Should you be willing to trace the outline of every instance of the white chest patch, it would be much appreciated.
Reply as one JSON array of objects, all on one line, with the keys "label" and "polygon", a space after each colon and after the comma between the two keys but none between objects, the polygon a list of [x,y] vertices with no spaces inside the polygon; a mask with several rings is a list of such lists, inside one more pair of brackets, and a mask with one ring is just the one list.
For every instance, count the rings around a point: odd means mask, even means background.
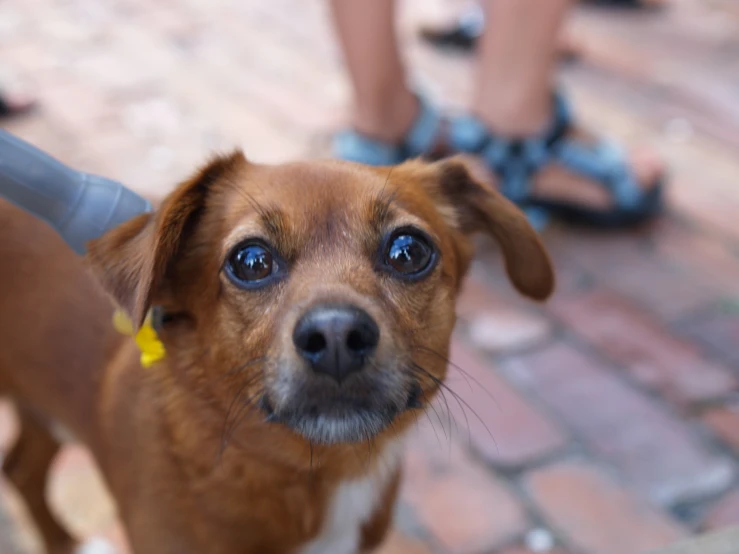
[{"label": "white chest patch", "polygon": [[112,544],[105,540],[100,538],[92,538],[82,544],[75,550],[75,554],[117,554],[118,552],[116,548]]},{"label": "white chest patch", "polygon": [[322,530],[318,536],[299,550],[297,554],[359,554],[362,527],[370,518],[378,507],[382,496],[401,461],[403,446],[402,440],[397,440],[387,445],[370,473],[360,479],[344,482],[339,485],[329,505]]}]

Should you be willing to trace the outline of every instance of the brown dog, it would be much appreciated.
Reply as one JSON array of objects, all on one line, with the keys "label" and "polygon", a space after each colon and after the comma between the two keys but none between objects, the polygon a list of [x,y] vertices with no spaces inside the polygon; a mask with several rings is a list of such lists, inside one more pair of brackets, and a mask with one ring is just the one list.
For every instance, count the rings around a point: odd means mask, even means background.
[{"label": "brown dog", "polygon": [[[382,541],[390,521],[397,488],[403,434],[429,403],[445,377],[450,335],[455,322],[454,302],[471,258],[470,233],[483,230],[499,241],[511,283],[524,295],[543,300],[553,289],[553,274],[547,254],[521,212],[490,187],[472,178],[465,161],[454,159],[429,164],[414,160],[393,168],[371,168],[333,160],[272,166],[251,164],[239,153],[216,159],[167,197],[156,214],[138,216],[91,244],[88,258],[97,280],[49,228],[4,203],[0,210],[0,392],[15,400],[22,426],[18,442],[5,460],[3,471],[24,497],[51,554],[72,553],[75,543],[50,514],[43,495],[47,469],[59,446],[55,431],[60,425],[91,448],[111,490],[135,554],[352,554],[371,551]],[[158,307],[157,328],[167,356],[149,368],[142,367],[135,342],[113,330],[111,297],[140,325],[152,306]]]}]

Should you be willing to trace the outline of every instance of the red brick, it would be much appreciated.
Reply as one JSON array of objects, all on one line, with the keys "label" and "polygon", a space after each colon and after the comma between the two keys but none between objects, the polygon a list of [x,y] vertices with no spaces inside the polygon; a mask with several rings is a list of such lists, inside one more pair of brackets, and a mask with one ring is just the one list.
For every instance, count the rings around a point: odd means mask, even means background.
[{"label": "red brick", "polygon": [[[96,88],[103,88],[115,93],[124,93],[138,89],[165,85],[161,76],[177,70],[184,58],[171,46],[172,42],[157,33],[141,32],[137,25],[124,26],[114,25],[108,28],[106,35],[106,47],[94,52],[88,52],[86,57],[77,60],[76,66],[81,78]],[[191,58],[187,64],[196,72]]]},{"label": "red brick", "polygon": [[703,416],[703,421],[725,442],[737,453],[739,453],[739,406],[716,408],[709,411]]},{"label": "red brick", "polygon": [[[689,268],[696,273],[718,292],[724,294],[731,293],[739,293],[739,283],[736,278],[739,273],[739,258],[732,249],[725,241],[717,240],[715,236],[701,232],[693,227],[678,224],[674,221],[660,227],[660,233],[653,238],[656,252],[665,259],[683,267]],[[735,196],[735,200],[739,201],[739,196]]]},{"label": "red brick", "polygon": [[534,395],[563,421],[597,455],[610,462],[639,490],[658,503],[667,504],[698,499],[725,490],[734,476],[735,466],[729,459],[715,453],[695,436],[688,424],[674,417],[648,396],[629,386],[595,359],[586,356],[566,345],[557,345],[536,353],[513,358],[504,365],[507,375]]},{"label": "red brick", "polygon": [[23,118],[12,119],[2,125],[4,130],[19,137],[64,163],[75,166],[79,155],[76,151],[79,146],[79,141],[67,132],[60,130],[60,126],[52,123],[47,119],[30,116]]},{"label": "red brick", "polygon": [[554,297],[563,294],[572,294],[581,290],[591,282],[593,278],[592,266],[586,266],[573,262],[570,255],[571,246],[570,241],[577,233],[566,228],[554,227],[546,231],[546,246],[554,267],[556,279]]},{"label": "red brick", "polygon": [[623,297],[602,289],[574,296],[556,298],[549,307],[559,318],[613,360],[623,365],[642,384],[679,403],[702,401],[726,395],[736,386],[736,381],[726,368],[704,359],[693,345],[672,336],[665,327]]},{"label": "red brick", "polygon": [[560,547],[556,547],[552,549],[535,551],[528,548],[524,546],[517,545],[505,548],[496,552],[496,554],[574,554],[573,552]]},{"label": "red brick", "polygon": [[471,318],[467,326],[467,330],[471,343],[481,350],[497,353],[519,350],[538,344],[545,340],[551,334],[551,325],[544,317],[518,309],[500,309],[494,311],[482,313]]},{"label": "red brick", "polygon": [[507,546],[499,550],[494,554],[576,554],[569,549],[556,544],[555,539],[552,532],[546,529],[540,528],[534,528],[527,532],[523,540]]},{"label": "red brick", "polygon": [[[705,316],[694,318],[681,322],[677,327],[678,331],[684,336],[699,344],[730,367],[739,367],[739,350],[736,346],[739,342],[739,310],[734,305],[716,313],[712,313]],[[739,295],[734,299],[734,304],[739,305]]]},{"label": "red brick", "polygon": [[386,542],[379,549],[376,554],[431,554],[431,550],[424,544],[420,541],[405,536],[393,530],[390,534]]},{"label": "red brick", "polygon": [[726,295],[739,293],[739,282],[735,277],[739,272],[739,260],[725,243],[696,229],[671,220],[662,221],[650,238],[647,261],[643,266],[654,270],[650,273],[643,274],[629,266],[627,271],[618,272],[613,279],[607,279],[610,285],[633,297],[641,304],[648,307],[667,320],[673,320],[690,314]]},{"label": "red brick", "polygon": [[495,292],[494,289],[478,277],[471,275],[465,281],[462,289],[456,303],[456,311],[461,321],[468,321],[478,315],[491,312],[495,312],[502,309],[507,309],[512,307],[510,300]]},{"label": "red brick", "polygon": [[446,471],[458,465],[464,466],[469,459],[469,454],[462,443],[460,435],[450,434],[448,422],[443,416],[436,417],[434,410],[439,410],[440,406],[434,406],[433,410],[427,411],[427,417],[420,419],[408,438],[405,456],[405,467],[408,474],[416,476],[421,475],[429,475],[438,471]]},{"label": "red brick", "polygon": [[739,489],[734,489],[716,501],[708,511],[703,522],[703,528],[710,529],[739,525]]},{"label": "red brick", "polygon": [[[306,132],[313,132],[325,125],[326,121],[335,115],[336,105],[326,98],[321,87],[286,87],[281,76],[271,74],[275,67],[275,56],[270,58],[268,67],[260,80],[254,79],[254,72],[245,73],[241,71],[246,61],[233,58],[230,62],[219,52],[215,52],[205,61],[208,65],[207,71],[211,72],[229,82],[229,84],[240,97],[259,105],[270,118],[285,125],[293,126]],[[294,59],[289,61],[290,80],[296,81],[300,80],[299,69],[293,64]],[[321,64],[322,60],[312,56],[315,65]],[[315,72],[315,66],[310,70]],[[272,55],[280,53],[275,51]]]},{"label": "red brick", "polygon": [[45,49],[37,42],[9,42],[0,41],[0,56],[4,60],[16,60],[20,65],[23,71],[33,76],[37,74],[47,72],[52,69],[51,58],[49,51]]},{"label": "red brick", "polygon": [[[508,279],[504,261],[497,243],[487,237],[477,237],[475,256],[462,291],[458,312],[463,319],[472,314],[511,308],[523,310],[529,313],[540,313],[543,305],[523,297],[513,286]],[[592,276],[585,270],[569,260],[565,254],[566,241],[559,245],[551,237],[556,236],[560,229],[555,227],[546,232],[546,246],[555,271],[555,284],[554,295],[575,293],[592,282]]]},{"label": "red brick", "polygon": [[538,509],[568,545],[586,552],[601,554],[638,554],[667,545],[687,535],[686,531],[664,513],[659,511],[631,492],[618,486],[595,468],[587,464],[574,462],[555,465],[528,474],[525,479],[525,485]]},{"label": "red brick", "polygon": [[525,531],[528,522],[522,506],[515,496],[490,472],[469,457],[458,445],[453,443],[450,450],[436,447],[427,427],[417,436],[412,438],[402,490],[402,498],[413,507],[416,518],[431,536],[450,553],[469,554],[491,550],[511,540]]},{"label": "red brick", "polygon": [[[703,228],[715,231],[722,235],[731,237],[735,240],[739,239],[739,231],[736,224],[736,215],[739,204],[735,198],[730,201],[720,197],[725,195],[726,191],[731,189],[732,177],[726,174],[707,179],[705,174],[697,174],[698,170],[691,167],[691,172],[697,172],[692,175],[683,174],[682,179],[686,181],[686,185],[675,189],[673,193],[673,205],[691,219],[693,223]],[[687,163],[691,166],[701,164],[705,166],[717,160],[718,156],[711,156],[712,159],[698,162],[692,160]],[[736,142],[736,130],[732,129],[725,136],[730,137],[732,142]],[[690,186],[699,183],[710,184],[710,188]]]},{"label": "red brick", "polygon": [[471,348],[460,341],[455,341],[452,346],[451,359],[447,384],[455,392],[442,391],[446,402],[441,403],[442,409],[449,409],[457,424],[456,433],[464,443],[469,440],[476,451],[492,463],[502,467],[515,467],[535,461],[564,445],[566,441],[565,434],[551,421],[547,419],[499,376],[492,365],[487,362]]},{"label": "red brick", "polygon": [[120,123],[114,105],[101,89],[87,86],[79,81],[67,84],[63,84],[40,91],[40,103],[48,114],[49,118],[77,134],[83,135],[98,132],[105,129],[119,127]]},{"label": "red brick", "polygon": [[574,266],[587,273],[591,277],[612,277],[622,272],[628,267],[629,272],[633,266],[639,267],[645,261],[649,260],[648,252],[645,248],[644,243],[646,236],[646,232],[637,230],[625,231],[619,234],[589,233],[583,233],[575,229],[559,228],[553,230],[547,234],[547,246],[559,261],[558,266],[568,267]]},{"label": "red brick", "polygon": [[468,452],[455,437],[449,437],[446,430],[426,420],[420,422],[413,434],[409,437],[401,495],[402,500],[410,506],[419,525],[448,551],[465,553],[483,551],[505,543],[524,531],[528,523],[522,507],[516,498],[493,473],[488,471],[470,456]]},{"label": "red brick", "polygon": [[664,321],[671,321],[689,314],[714,301],[721,295],[721,291],[687,269],[674,270],[673,266],[652,258],[641,263],[625,265],[628,269],[603,278],[603,282],[625,296],[633,298],[635,302],[661,317]]},{"label": "red brick", "polygon": [[[666,320],[673,320],[693,312],[720,297],[724,291],[722,282],[718,282],[709,275],[683,260],[671,259],[668,255],[655,250],[653,239],[672,227],[670,223],[658,222],[653,228],[616,234],[605,234],[573,232],[555,235],[556,250],[562,251],[560,265],[570,270],[573,265],[597,281],[601,282]],[[567,290],[559,289],[560,293],[568,294]]]},{"label": "red brick", "polygon": [[173,10],[165,4],[162,5],[152,4],[145,9],[144,17],[141,18],[140,24],[153,28],[157,35],[161,34],[163,38],[168,37],[178,38],[199,33],[201,22],[190,14],[189,10],[181,9]]}]

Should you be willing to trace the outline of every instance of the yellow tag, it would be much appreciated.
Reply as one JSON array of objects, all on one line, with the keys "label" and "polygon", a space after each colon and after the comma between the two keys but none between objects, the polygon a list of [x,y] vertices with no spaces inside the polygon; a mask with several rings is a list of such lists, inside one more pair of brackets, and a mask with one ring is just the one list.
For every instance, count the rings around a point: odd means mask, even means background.
[{"label": "yellow tag", "polygon": [[[152,326],[151,317],[151,312],[149,312],[143,324],[134,337],[134,339],[141,353],[140,360],[143,367],[147,368],[156,362],[164,358],[166,353],[163,343],[160,341],[156,331]],[[133,336],[133,326],[131,321],[127,314],[121,309],[116,309],[113,316],[113,327],[123,335]]]},{"label": "yellow tag", "polygon": [[120,333],[129,336],[133,336],[133,328],[131,320],[128,316],[124,311],[120,309],[116,309],[113,316],[113,327]]}]

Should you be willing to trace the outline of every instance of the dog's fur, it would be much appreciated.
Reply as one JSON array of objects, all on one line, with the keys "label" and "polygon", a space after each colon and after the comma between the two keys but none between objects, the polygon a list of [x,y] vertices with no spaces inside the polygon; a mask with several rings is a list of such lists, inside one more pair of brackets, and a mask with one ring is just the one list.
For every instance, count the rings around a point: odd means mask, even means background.
[{"label": "dog's fur", "polygon": [[[398,485],[402,436],[433,396],[445,377],[450,335],[455,322],[454,302],[471,259],[471,233],[488,232],[500,245],[511,282],[523,295],[544,300],[553,289],[553,273],[547,254],[521,212],[488,185],[472,177],[467,162],[457,158],[430,164],[415,160],[392,168],[372,168],[339,161],[313,161],[274,166],[253,164],[239,153],[217,158],[168,196],[156,213],[138,216],[89,244],[88,269],[47,226],[7,204],[0,204],[0,391],[14,401],[22,423],[18,441],[3,463],[4,473],[22,494],[51,554],[72,553],[75,543],[49,512],[44,497],[46,473],[59,444],[52,429],[59,424],[91,448],[115,499],[135,554],[353,554],[372,551],[382,540],[389,524]],[[301,313],[320,302],[343,302],[362,309],[378,323],[380,343],[363,371],[339,386],[311,373],[296,354],[291,335]],[[429,236],[439,256],[437,265],[423,280],[400,280],[380,267],[384,237],[398,226],[416,226]],[[283,278],[255,291],[239,288],[224,272],[224,261],[233,246],[254,235],[271,244],[281,257]],[[139,326],[153,305],[163,310],[159,334],[168,351],[165,360],[143,369],[134,341],[113,331],[111,297]],[[347,419],[310,419],[335,402]],[[362,406],[369,420],[353,418],[353,402]]]}]

